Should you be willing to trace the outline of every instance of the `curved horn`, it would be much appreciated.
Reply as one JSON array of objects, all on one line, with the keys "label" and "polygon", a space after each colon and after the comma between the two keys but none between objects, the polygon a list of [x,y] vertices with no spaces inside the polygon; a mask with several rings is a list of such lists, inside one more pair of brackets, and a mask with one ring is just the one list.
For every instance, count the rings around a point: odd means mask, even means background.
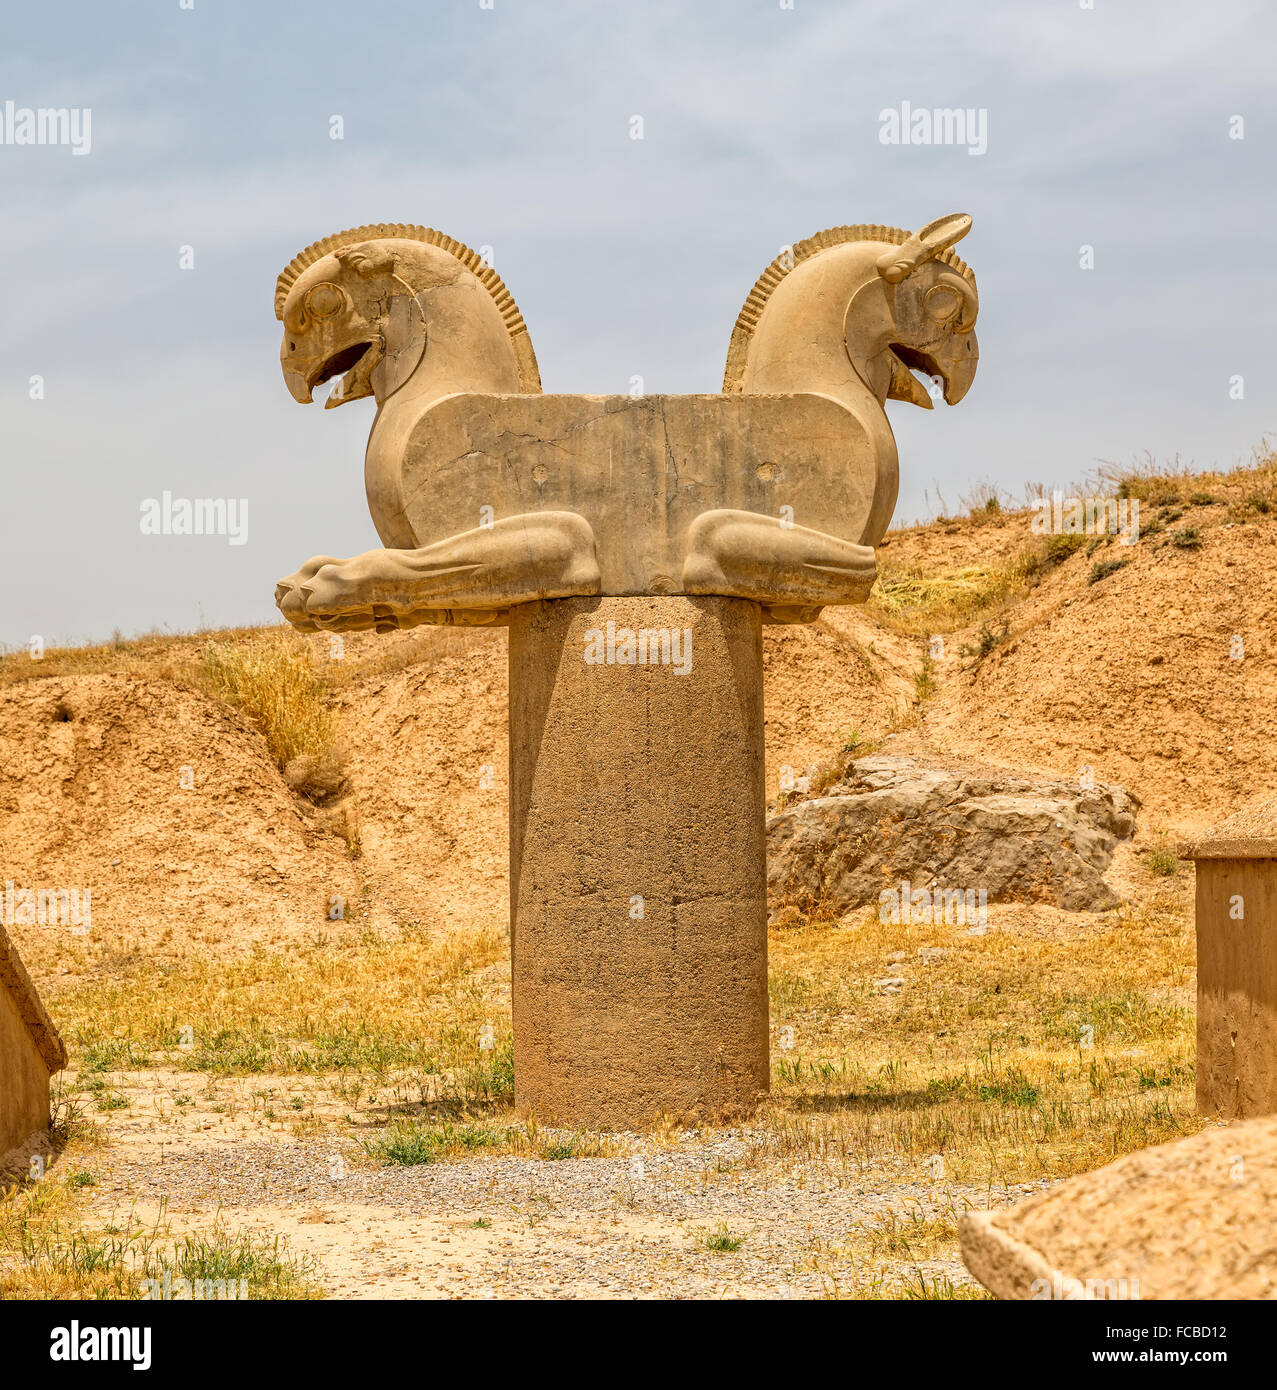
[{"label": "curved horn", "polygon": [[971,216],[966,214],[952,214],[937,219],[920,230],[916,235],[928,252],[928,258],[933,257],[941,251],[953,245],[969,232],[973,223]]},{"label": "curved horn", "polygon": [[972,218],[966,214],[950,214],[937,219],[909,237],[902,246],[890,248],[877,262],[878,273],[890,284],[897,284],[921,265],[932,259],[964,237],[972,226]]}]

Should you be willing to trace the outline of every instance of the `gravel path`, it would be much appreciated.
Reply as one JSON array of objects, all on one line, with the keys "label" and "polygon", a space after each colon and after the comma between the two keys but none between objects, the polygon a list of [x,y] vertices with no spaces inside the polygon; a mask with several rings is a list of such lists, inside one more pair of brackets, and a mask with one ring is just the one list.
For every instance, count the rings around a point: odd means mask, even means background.
[{"label": "gravel path", "polygon": [[[865,1257],[860,1222],[873,1229],[893,1211],[903,1220],[989,1203],[984,1189],[901,1181],[901,1174],[869,1174],[850,1183],[813,1183],[811,1169],[736,1167],[758,1136],[739,1130],[689,1136],[672,1147],[634,1139],[620,1157],[556,1159],[487,1156],[408,1167],[369,1167],[349,1141],[271,1143],[244,1140],[138,1159],[112,1155],[102,1164],[98,1209],[135,1207],[142,1213],[164,1201],[173,1231],[205,1228],[219,1208],[226,1226],[284,1234],[293,1252],[315,1256],[319,1282],[335,1297],[818,1297],[869,1285],[878,1270],[898,1279],[914,1267],[964,1283],[966,1274],[956,1257],[917,1261],[905,1255]],[[721,1226],[744,1241],[736,1252],[707,1250],[703,1235]],[[861,1242],[857,1276],[853,1271],[848,1240]]]}]

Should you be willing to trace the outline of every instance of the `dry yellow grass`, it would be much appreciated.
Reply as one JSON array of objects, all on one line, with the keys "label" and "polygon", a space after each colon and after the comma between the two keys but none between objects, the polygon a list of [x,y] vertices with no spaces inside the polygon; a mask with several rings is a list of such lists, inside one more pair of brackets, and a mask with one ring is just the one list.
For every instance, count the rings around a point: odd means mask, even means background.
[{"label": "dry yellow grass", "polygon": [[312,644],[291,630],[272,627],[233,630],[219,633],[216,641],[199,635],[152,635],[75,648],[51,648],[36,660],[25,650],[0,656],[0,686],[50,677],[121,674],[163,679],[201,691],[241,709],[264,735],[269,751],[294,790],[318,801],[335,793],[342,785],[342,755],[336,737],[337,721],[328,699],[328,672],[321,675],[312,659]]},{"label": "dry yellow grass", "polygon": [[[66,676],[127,675],[171,681],[240,708],[264,735],[269,751],[292,790],[314,802],[327,801],[345,790],[345,754],[338,737],[339,718],[329,697],[342,687],[386,676],[411,666],[426,672],[445,659],[488,650],[505,639],[501,630],[427,627],[386,637],[371,633],[303,636],[284,626],[274,626],[222,630],[216,634],[152,634],[77,647],[51,647],[35,659],[27,649],[0,654],[0,688],[23,681]],[[342,829],[354,858],[359,855],[359,826],[349,820]]]},{"label": "dry yellow grass", "polygon": [[234,1232],[218,1220],[207,1234],[174,1236],[163,1215],[146,1222],[131,1211],[119,1219],[103,1221],[88,1214],[84,1181],[93,1182],[91,1172],[75,1166],[71,1149],[62,1175],[12,1183],[0,1193],[0,1300],[133,1300],[175,1291],[178,1298],[279,1300],[322,1298],[313,1260],[291,1256],[285,1242]]},{"label": "dry yellow grass", "polygon": [[[1121,910],[1074,936],[1066,918],[1050,937],[997,929],[1002,912],[992,907],[988,934],[973,936],[958,928],[882,924],[872,912],[837,926],[814,926],[779,934],[773,943],[771,992],[774,1029],[792,1028],[792,1047],[776,1055],[775,1086],[758,1161],[803,1155],[849,1178],[886,1159],[948,1179],[1002,1187],[1016,1182],[1059,1178],[1201,1127],[1194,1113],[1193,937],[1182,887]],[[873,982],[903,970],[907,982],[898,994],[876,990]],[[947,952],[924,963],[919,950]]]},{"label": "dry yellow grass", "polygon": [[1124,464],[1105,461],[1091,484],[1091,492],[1107,492],[1153,506],[1181,504],[1204,505],[1220,502],[1244,506],[1249,498],[1271,498],[1277,490],[1277,454],[1266,439],[1254,449],[1249,462],[1230,469],[1200,470],[1181,460],[1179,456],[1160,463],[1149,452],[1141,459]]},{"label": "dry yellow grass", "polygon": [[468,1105],[511,1099],[509,1009],[492,995],[492,980],[483,978],[509,951],[504,936],[489,928],[437,937],[407,931],[396,937],[317,937],[282,954],[260,952],[232,961],[194,956],[174,968],[139,959],[60,997],[59,1020],[82,1073],[104,1074],[155,1066],[175,1066],[212,1075],[365,1075],[371,1087],[392,1087],[400,1097]]},{"label": "dry yellow grass", "polygon": [[279,624],[222,629],[214,633],[149,633],[127,639],[118,633],[109,641],[73,646],[50,646],[35,659],[26,647],[0,653],[0,687],[29,679],[71,675],[126,674],[171,680],[208,693],[219,693],[210,686],[203,654],[207,646],[251,649],[289,640],[310,653],[314,673],[326,690],[387,675],[413,665],[428,670],[443,659],[485,650],[504,641],[504,629],[428,626],[389,635],[362,633],[335,635],[323,633],[301,636],[285,625]]},{"label": "dry yellow grass", "polygon": [[1043,568],[1041,549],[1027,546],[1008,561],[990,566],[971,566],[931,572],[917,566],[883,568],[871,594],[867,608],[882,626],[897,632],[915,634],[950,633],[967,626],[977,615],[989,612],[1026,592]]},{"label": "dry yellow grass", "polygon": [[269,751],[293,788],[319,801],[342,787],[342,756],[336,742],[337,719],[327,699],[324,683],[313,666],[309,646],[299,636],[283,632],[272,632],[245,642],[209,642],[203,649],[204,676],[210,692],[243,710],[264,735]]},{"label": "dry yellow grass", "polygon": [[[204,688],[201,652],[207,639],[199,634],[168,634],[153,633],[128,640],[118,636],[107,642],[74,647],[50,647],[36,660],[26,648],[0,655],[0,687],[21,681],[61,676],[132,674],[170,680],[199,689]],[[218,640],[234,642],[253,640],[263,629],[226,629],[218,633]]]},{"label": "dry yellow grass", "polygon": [[281,766],[299,755],[321,751],[332,743],[333,719],[322,698],[322,685],[312,665],[305,643],[282,632],[250,643],[209,642],[202,653],[209,690],[245,711],[264,733],[270,753]]}]

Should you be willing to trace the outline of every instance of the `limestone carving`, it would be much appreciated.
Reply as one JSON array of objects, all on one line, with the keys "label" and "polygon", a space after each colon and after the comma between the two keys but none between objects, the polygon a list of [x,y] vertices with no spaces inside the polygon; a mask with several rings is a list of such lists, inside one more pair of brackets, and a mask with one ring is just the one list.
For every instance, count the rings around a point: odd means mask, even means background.
[{"label": "limestone carving", "polygon": [[722,395],[638,396],[543,395],[527,328],[500,277],[465,245],[428,228],[398,224],[367,225],[319,241],[295,258],[278,279],[274,308],[284,327],[281,363],[291,394],[306,403],[320,383],[339,376],[327,407],[372,395],[378,407],[365,458],[369,510],[385,547],[350,559],[316,556],[276,588],[277,603],[300,629],[389,629],[427,623],[505,623],[513,606],[541,599],[597,595],[714,595],[755,600],[769,622],[810,621],[825,604],[863,602],[876,576],[874,549],[892,517],[898,486],[897,448],[883,407],[888,398],[932,406],[916,370],[933,378],[950,404],[963,398],[975,374],[978,301],[973,273],[950,249],[972,225],[969,216],[941,217],[915,234],[883,226],[840,227],[798,243],[766,268],[734,325]]}]

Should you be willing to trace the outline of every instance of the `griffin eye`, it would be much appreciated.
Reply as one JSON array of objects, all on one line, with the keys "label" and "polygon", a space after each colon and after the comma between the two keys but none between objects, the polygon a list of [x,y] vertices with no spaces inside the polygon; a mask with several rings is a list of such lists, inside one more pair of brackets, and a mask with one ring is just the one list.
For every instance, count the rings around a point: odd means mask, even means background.
[{"label": "griffin eye", "polygon": [[954,289],[944,286],[935,286],[927,294],[924,301],[927,313],[935,320],[942,322],[952,318],[958,311],[961,305],[961,297]]},{"label": "griffin eye", "polygon": [[339,312],[345,305],[345,295],[337,285],[326,282],[315,286],[307,294],[305,300],[305,310],[315,318],[321,320],[330,318]]}]

